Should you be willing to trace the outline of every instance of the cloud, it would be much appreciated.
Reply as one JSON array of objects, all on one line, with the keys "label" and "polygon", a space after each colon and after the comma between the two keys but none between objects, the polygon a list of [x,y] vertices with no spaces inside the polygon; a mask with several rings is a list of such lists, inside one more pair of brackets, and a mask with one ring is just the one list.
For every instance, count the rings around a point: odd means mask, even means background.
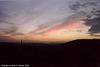
[{"label": "cloud", "polygon": [[78,12],[82,11],[86,13],[86,18],[82,20],[86,22],[84,23],[86,26],[90,26],[90,29],[88,29],[89,34],[92,36],[100,36],[95,34],[100,33],[100,8],[99,10],[100,5],[98,4],[100,4],[99,0],[95,0],[97,1],[88,1],[81,3],[83,2],[76,2],[68,7],[73,10],[75,13]]},{"label": "cloud", "polygon": [[91,6],[95,6],[99,5],[95,2],[88,2],[84,3],[76,2],[68,7],[70,8],[71,8],[71,9],[76,11],[82,8],[86,8]]},{"label": "cloud", "polygon": [[7,11],[2,7],[0,7],[0,32],[2,32],[6,34],[11,34],[15,33],[18,29],[16,25],[15,24],[10,22],[9,19],[11,19],[12,16],[11,16],[4,12],[5,11]]},{"label": "cloud", "polygon": [[82,19],[86,14],[87,13],[81,11],[79,12],[78,12],[69,16],[59,20],[55,21],[53,22],[55,23],[48,22],[50,23],[40,24],[36,30],[30,32],[30,34],[40,34],[45,33],[49,31],[53,30],[57,31],[55,30],[58,29],[74,24],[73,23],[78,21]]},{"label": "cloud", "polygon": [[[42,34],[48,31],[55,30],[56,32],[56,29],[60,29],[69,25],[73,24],[74,21],[80,20],[84,18],[88,13],[87,11],[92,10],[87,8],[90,8],[90,6],[97,6],[97,3],[95,2],[79,2],[81,1],[77,2],[75,0],[74,4],[69,5],[69,4],[66,3],[70,2],[69,1],[63,0],[64,1],[60,0],[54,0],[56,1],[52,0],[48,1],[42,0],[44,1],[41,0],[37,1],[12,1],[1,3],[0,1],[0,32],[4,32],[5,34],[18,35],[18,36],[27,34],[28,33],[33,34],[31,35]],[[87,25],[92,26],[91,25],[90,19],[85,19],[84,21],[86,21],[85,25]],[[89,30],[90,31],[92,31],[94,27]],[[61,6],[64,6],[62,9],[58,9],[60,8],[63,7]],[[67,5],[65,6],[65,4],[67,4]],[[89,22],[87,21],[89,20]],[[90,25],[89,24],[90,22]],[[3,24],[5,25],[2,25]]]},{"label": "cloud", "polygon": [[18,32],[19,29],[17,25],[14,25],[2,23],[3,24],[0,24],[1,25],[0,30],[0,34],[1,32],[5,34],[3,35],[9,35],[7,34],[11,35],[15,35],[19,36],[22,35],[26,35],[24,33],[20,32]]},{"label": "cloud", "polygon": [[90,26],[91,26],[89,30],[88,31],[91,35],[92,36],[98,36],[100,35],[96,35],[94,34],[100,33],[100,10],[98,11],[93,12],[93,15],[88,17],[85,19],[84,18],[85,24],[85,25]]},{"label": "cloud", "polygon": [[75,4],[68,6],[73,10],[78,10],[79,9],[81,5],[80,2],[76,2]]},{"label": "cloud", "polygon": [[98,35],[90,34],[90,36],[100,37],[100,35]]},{"label": "cloud", "polygon": [[6,23],[5,27],[0,27],[0,31],[5,33],[7,34],[11,33],[10,34],[14,33],[18,30],[16,26],[8,25]]},{"label": "cloud", "polygon": [[2,10],[4,9],[0,8],[0,23],[9,23],[5,20],[7,17],[11,17],[6,14],[4,13],[3,12]]},{"label": "cloud", "polygon": [[14,35],[20,35],[18,36],[22,35],[26,35],[24,33],[20,33],[16,32],[16,33],[11,34]]},{"label": "cloud", "polygon": [[[42,3],[40,0],[38,1],[35,2],[35,1],[30,2],[32,1],[23,2],[21,1],[16,1],[4,2],[4,6],[1,2],[0,15],[1,15],[0,17],[0,32],[3,32],[7,34],[23,35],[25,35],[22,33],[26,33],[27,34],[28,32],[34,34],[41,34],[47,31],[61,27],[63,27],[69,25],[72,21],[76,21],[80,19],[82,19],[82,18],[85,14],[86,13],[81,11],[79,12],[74,13],[76,14],[71,14],[69,10],[67,9],[69,9],[68,4],[66,9],[65,7],[62,9],[58,9],[61,7],[65,5],[65,3],[59,0],[58,2],[58,0],[54,1],[53,0],[49,2],[49,1],[42,0],[44,1]],[[1,22],[2,23],[5,23],[5,25],[3,25],[4,26],[6,27],[2,27],[2,26]],[[51,6],[56,5],[53,7]],[[66,0],[65,2],[67,2]],[[7,26],[8,25],[10,26]]]},{"label": "cloud", "polygon": [[0,33],[0,42],[4,42],[13,41],[15,40],[13,39],[9,36],[4,36],[4,35]]}]

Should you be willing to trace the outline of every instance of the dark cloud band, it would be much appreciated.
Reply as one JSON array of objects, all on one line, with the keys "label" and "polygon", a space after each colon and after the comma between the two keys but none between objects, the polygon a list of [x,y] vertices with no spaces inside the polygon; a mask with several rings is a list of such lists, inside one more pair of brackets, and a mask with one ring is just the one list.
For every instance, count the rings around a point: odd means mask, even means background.
[{"label": "dark cloud band", "polygon": [[[96,35],[94,34],[100,33],[100,10],[98,11],[93,12],[93,15],[92,16],[88,16],[85,20],[84,18],[85,24],[85,25],[90,26],[91,26],[89,30],[88,29],[89,33],[93,36],[100,36],[100,35]],[[96,16],[93,18],[91,17]]]}]

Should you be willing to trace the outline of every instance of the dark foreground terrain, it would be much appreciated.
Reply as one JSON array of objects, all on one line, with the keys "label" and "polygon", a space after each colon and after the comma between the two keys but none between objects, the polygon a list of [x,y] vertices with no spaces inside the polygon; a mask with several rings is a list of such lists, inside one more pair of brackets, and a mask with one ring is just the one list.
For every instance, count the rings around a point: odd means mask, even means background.
[{"label": "dark foreground terrain", "polygon": [[33,43],[23,43],[21,46],[20,43],[0,43],[0,64],[29,64],[30,66],[31,67],[100,67],[100,40],[92,39],[94,40],[77,40],[62,44],[56,45],[45,44],[37,43],[39,44]]}]

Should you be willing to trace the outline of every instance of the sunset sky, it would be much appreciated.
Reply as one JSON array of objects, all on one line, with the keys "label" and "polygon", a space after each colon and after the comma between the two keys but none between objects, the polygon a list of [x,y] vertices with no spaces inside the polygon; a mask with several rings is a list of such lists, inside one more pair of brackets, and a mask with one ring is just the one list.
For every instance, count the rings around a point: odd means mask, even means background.
[{"label": "sunset sky", "polygon": [[77,39],[100,39],[100,0],[4,0],[0,1],[0,42],[20,42],[21,38],[24,42],[66,42]]}]

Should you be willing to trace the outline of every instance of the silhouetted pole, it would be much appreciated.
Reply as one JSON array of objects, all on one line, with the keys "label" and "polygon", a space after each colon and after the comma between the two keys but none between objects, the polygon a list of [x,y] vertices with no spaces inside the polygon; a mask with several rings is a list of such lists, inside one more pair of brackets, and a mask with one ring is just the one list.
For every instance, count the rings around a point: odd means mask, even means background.
[{"label": "silhouetted pole", "polygon": [[22,47],[23,42],[21,38],[20,48],[21,47]]}]

